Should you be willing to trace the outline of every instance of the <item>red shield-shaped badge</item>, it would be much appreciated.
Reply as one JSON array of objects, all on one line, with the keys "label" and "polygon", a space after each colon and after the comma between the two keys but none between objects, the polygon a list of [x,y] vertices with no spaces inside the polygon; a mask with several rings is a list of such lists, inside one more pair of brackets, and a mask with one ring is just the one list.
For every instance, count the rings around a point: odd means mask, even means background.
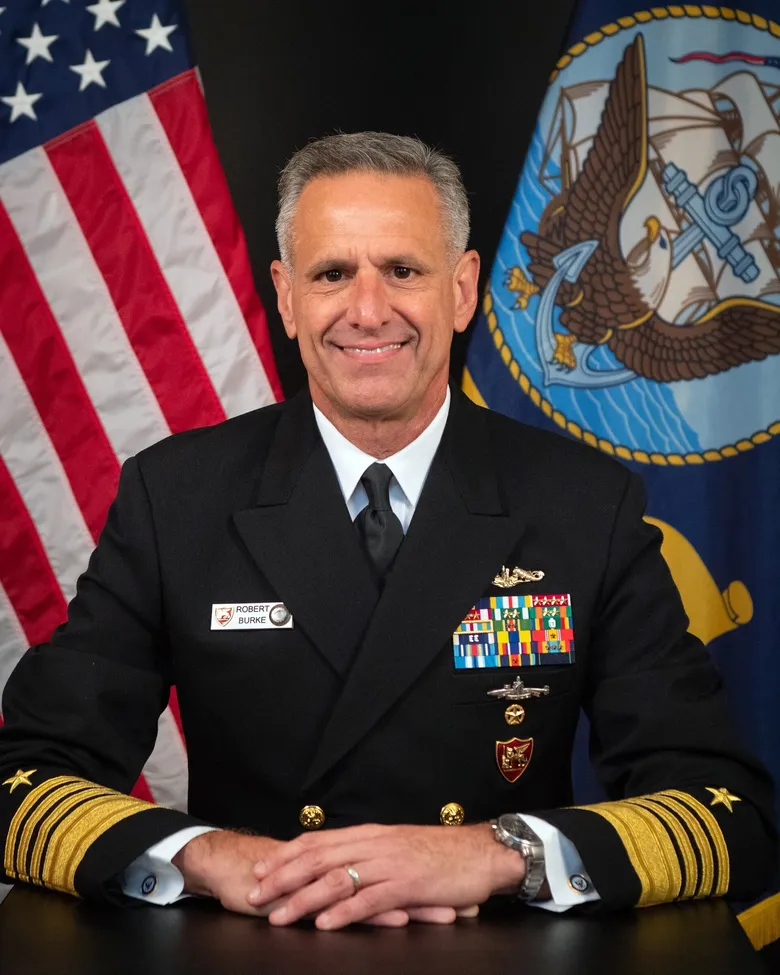
[{"label": "red shield-shaped badge", "polygon": [[214,610],[215,619],[220,625],[225,626],[230,622],[234,614],[234,608],[230,606],[217,606]]},{"label": "red shield-shaped badge", "polygon": [[506,780],[512,783],[516,782],[525,771],[530,763],[533,751],[533,738],[525,739],[513,738],[506,741],[497,741],[495,746],[497,763],[499,770]]}]

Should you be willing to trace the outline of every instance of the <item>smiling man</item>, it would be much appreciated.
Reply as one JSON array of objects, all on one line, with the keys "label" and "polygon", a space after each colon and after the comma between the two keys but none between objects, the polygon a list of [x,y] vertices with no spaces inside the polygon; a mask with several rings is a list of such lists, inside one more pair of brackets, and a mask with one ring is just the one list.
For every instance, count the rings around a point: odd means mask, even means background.
[{"label": "smiling man", "polygon": [[[6,686],[0,742],[0,834],[4,839],[4,878],[118,902],[134,898],[163,906],[188,893],[218,898],[225,907],[285,924],[313,915],[319,928],[452,921],[497,894],[556,911],[585,905],[605,909],[719,895],[746,898],[759,893],[772,873],[776,848],[769,777],[736,740],[717,671],[688,624],[653,528],[644,522],[641,480],[601,453],[476,407],[448,384],[451,335],[465,329],[476,307],[479,258],[468,246],[468,197],[453,162],[414,139],[373,132],[319,139],[296,154],[282,173],[277,227],[281,259],[271,266],[284,328],[299,344],[309,388],[282,404],[164,441],[126,462],[115,504],[62,628],[24,657]],[[190,815],[155,807],[126,796],[150,751],[171,684],[176,684],[190,759]],[[610,801],[572,808],[570,752],[581,708],[591,718],[591,754]]]}]

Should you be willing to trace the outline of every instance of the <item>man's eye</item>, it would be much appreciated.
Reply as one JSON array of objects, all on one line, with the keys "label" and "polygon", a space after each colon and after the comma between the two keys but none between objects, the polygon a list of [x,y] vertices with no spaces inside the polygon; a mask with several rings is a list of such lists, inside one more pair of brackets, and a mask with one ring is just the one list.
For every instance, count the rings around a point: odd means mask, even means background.
[{"label": "man's eye", "polygon": [[406,280],[410,279],[413,272],[411,268],[404,266],[395,266],[393,269],[393,273],[396,278],[400,280]]},{"label": "man's eye", "polygon": [[331,283],[335,283],[339,282],[342,278],[343,272],[338,269],[330,269],[324,272],[323,277],[327,282]]}]

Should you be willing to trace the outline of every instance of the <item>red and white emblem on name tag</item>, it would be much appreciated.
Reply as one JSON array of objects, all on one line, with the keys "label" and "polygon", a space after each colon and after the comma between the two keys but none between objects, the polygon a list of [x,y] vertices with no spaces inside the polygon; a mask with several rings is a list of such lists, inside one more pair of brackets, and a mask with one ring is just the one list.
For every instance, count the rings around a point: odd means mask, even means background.
[{"label": "red and white emblem on name tag", "polygon": [[230,621],[234,614],[234,607],[230,606],[214,606],[214,615],[216,622],[225,627]]}]

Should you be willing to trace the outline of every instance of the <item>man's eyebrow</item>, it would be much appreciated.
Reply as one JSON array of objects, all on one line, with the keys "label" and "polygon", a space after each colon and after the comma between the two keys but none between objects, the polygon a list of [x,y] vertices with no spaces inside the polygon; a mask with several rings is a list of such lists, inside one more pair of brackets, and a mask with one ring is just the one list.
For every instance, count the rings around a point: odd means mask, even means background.
[{"label": "man's eyebrow", "polygon": [[321,259],[306,270],[307,277],[313,279],[325,272],[331,270],[338,270],[345,271],[354,270],[356,266],[355,262],[347,259],[334,257]]},{"label": "man's eyebrow", "polygon": [[424,273],[429,273],[432,269],[427,263],[417,256],[402,253],[402,254],[391,255],[382,260],[382,267],[407,267],[418,270]]}]

